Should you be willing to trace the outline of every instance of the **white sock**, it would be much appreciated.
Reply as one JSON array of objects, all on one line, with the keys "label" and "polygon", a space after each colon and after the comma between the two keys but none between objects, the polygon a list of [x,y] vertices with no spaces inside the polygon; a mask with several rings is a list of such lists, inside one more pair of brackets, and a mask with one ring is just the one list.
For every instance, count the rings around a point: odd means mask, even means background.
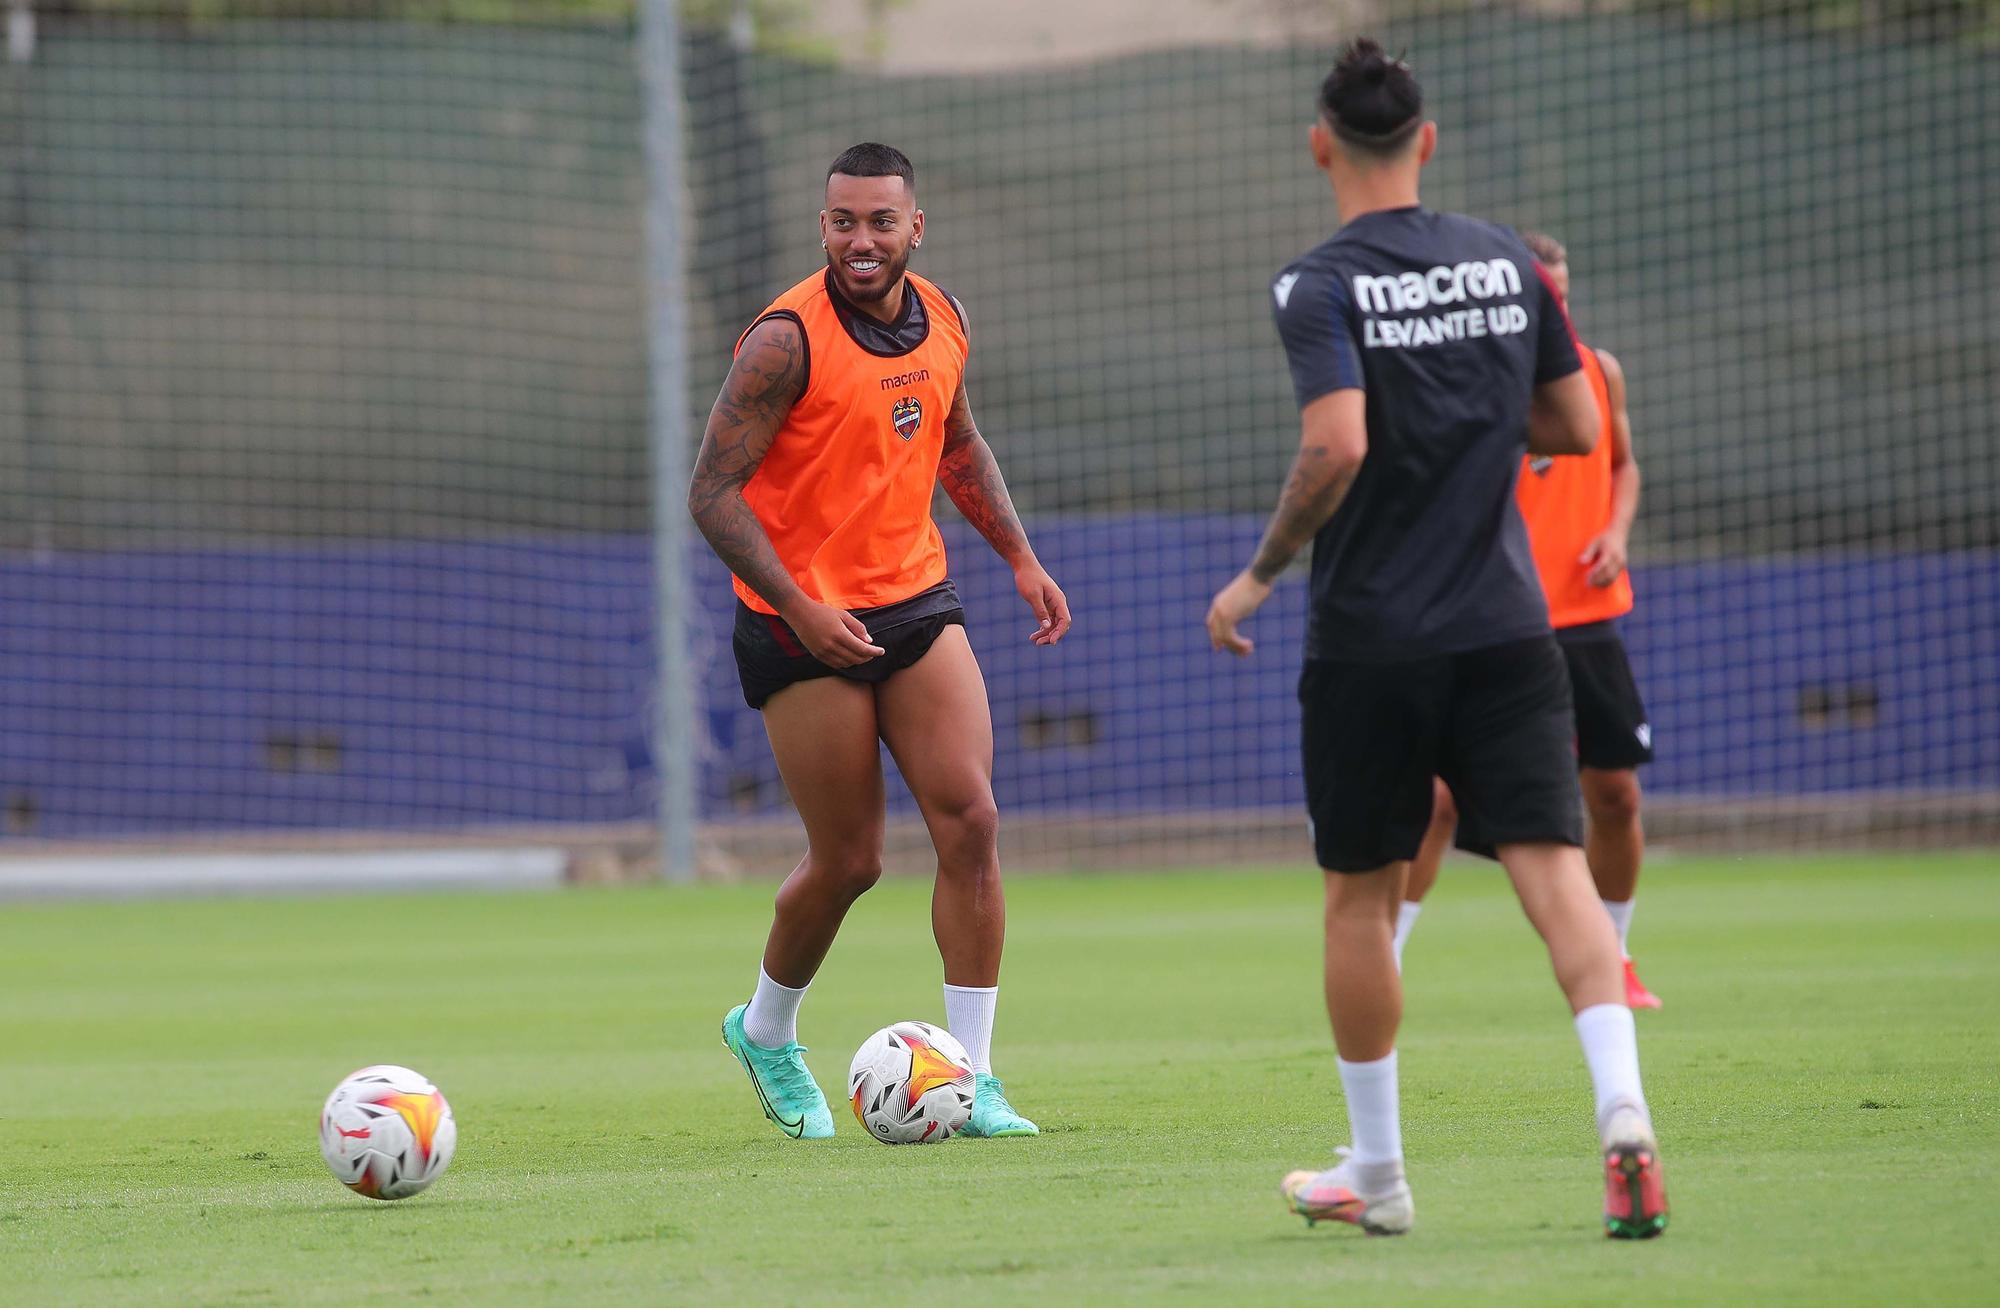
[{"label": "white sock", "polygon": [[991,1074],[991,1041],[997,1003],[997,987],[965,987],[947,984],[943,986],[947,1030],[967,1049],[975,1073]]},{"label": "white sock", "polygon": [[1405,900],[1399,905],[1393,940],[1394,955],[1397,968],[1400,973],[1404,949],[1422,907],[1421,902]]},{"label": "white sock", "polygon": [[1352,1158],[1358,1164],[1400,1163],[1403,1156],[1400,1131],[1397,1055],[1393,1050],[1384,1058],[1368,1062],[1353,1062],[1336,1058],[1346,1098],[1352,1141]]},{"label": "white sock", "polygon": [[1617,931],[1621,954],[1629,957],[1627,942],[1635,901],[1631,900],[1621,901],[1601,900],[1605,909],[1610,916]]},{"label": "white sock", "polygon": [[1597,1120],[1601,1128],[1615,1104],[1626,1103],[1647,1115],[1641,1083],[1634,1018],[1626,1005],[1606,1003],[1586,1008],[1575,1016],[1575,1025],[1588,1065],[1594,1089]]},{"label": "white sock", "polygon": [[760,968],[758,985],[744,1017],[745,1032],[751,1042],[765,1049],[781,1048],[796,1041],[796,1016],[807,987],[791,988],[778,983]]}]

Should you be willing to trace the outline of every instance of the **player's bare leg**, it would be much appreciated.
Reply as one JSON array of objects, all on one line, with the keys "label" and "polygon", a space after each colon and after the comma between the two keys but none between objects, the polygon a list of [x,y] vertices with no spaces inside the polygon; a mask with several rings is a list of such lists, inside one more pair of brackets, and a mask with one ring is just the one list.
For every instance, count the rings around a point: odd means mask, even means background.
[{"label": "player's bare leg", "polygon": [[763,957],[766,974],[787,987],[805,987],[821,965],[850,906],[880,878],[884,817],[884,786],[878,751],[876,703],[871,686],[835,677],[824,677],[792,684],[771,697],[762,714],[781,777],[806,827],[808,852],[777,893],[775,917]]},{"label": "player's bare leg", "polygon": [[1400,972],[1404,949],[1420,912],[1422,902],[1435,883],[1444,857],[1451,844],[1457,823],[1457,812],[1451,792],[1442,780],[1434,780],[1431,820],[1417,854],[1410,864],[1401,903],[1397,910],[1394,926],[1393,949],[1397,967]]},{"label": "player's bare leg", "polygon": [[1628,901],[1634,896],[1644,850],[1640,787],[1636,769],[1611,770],[1586,767],[1580,770],[1581,787],[1589,820],[1586,851],[1589,868],[1600,898],[1616,902]]},{"label": "player's bare leg", "polygon": [[997,847],[998,814],[992,791],[993,731],[984,679],[962,627],[948,626],[921,660],[875,689],[881,733],[918,804],[937,853],[937,875],[931,918],[948,985],[989,988],[997,985],[1005,932],[1005,909]]},{"label": "player's bare leg", "polygon": [[1392,950],[1393,929],[1409,864],[1401,861],[1365,874],[1326,872],[1324,988],[1327,1007],[1340,1057],[1351,1062],[1377,1061],[1392,1052],[1402,1013],[1402,989]]},{"label": "player's bare leg", "polygon": [[997,845],[998,815],[992,791],[993,733],[984,680],[962,626],[946,627],[921,660],[876,689],[881,732],[923,815],[938,857],[932,907],[933,929],[943,963],[947,1026],[967,1049],[975,1076],[975,1106],[963,1133],[971,1139],[1038,1135],[1037,1126],[1013,1109],[991,1067],[991,1046],[1006,918]]},{"label": "player's bare leg", "polygon": [[1581,851],[1572,846],[1554,843],[1505,844],[1497,851],[1529,919],[1546,944],[1558,982],[1575,1013],[1599,1004],[1624,1004],[1616,933],[1597,896]]},{"label": "player's bare leg", "polygon": [[823,1138],[833,1135],[832,1118],[823,1095],[807,1069],[796,1036],[796,1014],[806,988],[827,953],[850,905],[879,878],[883,824],[883,782],[879,759],[874,697],[869,687],[836,677],[802,681],[776,692],[762,711],[778,768],[807,829],[808,853],[780,889],[756,991],[749,1003],[731,1010],[723,1021],[723,1040],[747,1073],[766,1116],[792,1138]]},{"label": "player's bare leg", "polygon": [[1636,769],[1604,769],[1584,767],[1579,775],[1589,820],[1586,850],[1588,863],[1598,893],[1616,926],[1623,962],[1626,1003],[1633,1008],[1659,1008],[1662,1002],[1640,982],[1631,960],[1627,938],[1644,848],[1640,786]]},{"label": "player's bare leg", "polygon": [[1323,1171],[1300,1170],[1287,1174],[1280,1186],[1289,1207],[1312,1223],[1328,1219],[1353,1223],[1374,1234],[1403,1234],[1413,1226],[1414,1210],[1403,1167],[1394,1041],[1402,1013],[1402,987],[1391,944],[1409,863],[1396,862],[1363,874],[1326,871],[1324,987],[1354,1143],[1337,1166]]},{"label": "player's bare leg", "polygon": [[1622,967],[1615,929],[1598,898],[1581,850],[1558,843],[1503,844],[1498,851],[1526,914],[1547,945],[1558,982],[1570,1003],[1590,1071],[1607,1174],[1606,1232],[1620,1238],[1648,1238],[1665,1230],[1667,1206],[1657,1147],[1641,1084],[1635,1033],[1630,1009],[1625,1005]]}]

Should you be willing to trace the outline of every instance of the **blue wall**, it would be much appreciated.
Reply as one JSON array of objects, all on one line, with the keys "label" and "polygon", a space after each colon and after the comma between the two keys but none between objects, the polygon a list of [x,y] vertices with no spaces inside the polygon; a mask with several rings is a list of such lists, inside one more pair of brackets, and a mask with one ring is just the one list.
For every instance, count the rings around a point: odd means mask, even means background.
[{"label": "blue wall", "polygon": [[[635,536],[282,551],[62,555],[0,564],[0,804],[12,833],[44,836],[285,827],[413,827],[640,819],[651,813],[653,779],[644,738],[650,681],[650,545]],[[1627,637],[1652,714],[1660,759],[1647,776],[1656,794],[1751,796],[1861,790],[2000,789],[2000,554],[1724,561],[1639,568]],[[1294,698],[1305,588],[1288,581],[1252,625],[1258,653],[1242,662],[1209,652],[1199,623],[1209,595],[1250,553],[1261,524],[1252,518],[1135,516],[1041,524],[1037,548],[1070,595],[1078,626],[1058,650],[1028,644],[1032,623],[999,563],[957,523],[946,531],[994,703],[1000,799],[1011,808],[1115,813],[1296,804]],[[729,655],[730,599],[722,569],[704,554],[694,565],[702,601],[695,646],[710,730],[703,802],[711,816],[754,815],[783,803],[757,718],[742,705]]]},{"label": "blue wall", "polygon": [[[413,826],[632,818],[645,813],[642,705],[647,683],[650,565],[640,540],[582,538],[556,542],[373,546],[262,553],[134,553],[66,555],[0,566],[0,804],[13,809],[32,796],[36,836],[235,828]],[[294,743],[290,768],[269,766],[287,742]],[[311,747],[330,740],[338,759]]]}]

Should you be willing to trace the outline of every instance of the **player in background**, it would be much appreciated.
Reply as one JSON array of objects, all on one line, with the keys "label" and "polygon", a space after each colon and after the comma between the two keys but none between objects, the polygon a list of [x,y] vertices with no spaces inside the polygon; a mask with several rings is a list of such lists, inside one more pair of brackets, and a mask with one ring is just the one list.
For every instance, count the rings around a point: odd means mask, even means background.
[{"label": "player in background", "polygon": [[796,1039],[796,1013],[851,904],[880,878],[885,799],[878,742],[886,743],[918,803],[938,855],[931,924],[943,962],[946,1024],[971,1055],[977,1080],[968,1136],[1034,1136],[1038,1128],[1011,1108],[989,1062],[1005,923],[992,788],[993,734],[987,697],[930,505],[937,484],[1013,569],[1017,588],[1037,619],[1033,643],[1054,646],[1071,626],[1067,602],[1032,550],[990,449],[974,423],[963,379],[970,339],[962,306],[906,265],[925,234],[911,162],[897,149],[868,142],[843,151],[830,168],[820,222],[827,265],[782,294],[745,332],[705,430],[689,493],[689,509],[708,542],[733,573],[738,600],[733,645],[746,702],[761,712],[783,781],[806,826],[808,851],[779,891],[754,996],[725,1015],[723,1040],[747,1072],[766,1115],[792,1138],[830,1137],[833,1120]]},{"label": "player in background", "polygon": [[1215,596],[1206,624],[1214,646],[1244,656],[1253,644],[1239,631],[1307,540],[1313,541],[1306,661],[1300,684],[1307,803],[1325,887],[1325,991],[1353,1139],[1347,1158],[1328,1170],[1292,1172],[1280,1186],[1289,1207],[1309,1220],[1343,1219],[1379,1235],[1409,1231],[1415,1216],[1404,1169],[1395,1041],[1404,1002],[1391,939],[1406,874],[1430,821],[1433,777],[1442,776],[1495,847],[1528,917],[1546,944],[1589,1066],[1607,1180],[1606,1231],[1641,1238],[1665,1229],[1667,1205],[1613,930],[1595,894],[1583,855],[1569,685],[1512,491],[1523,453],[1587,453],[1601,421],[1557,296],[1513,230],[1420,207],[1418,178],[1437,141],[1411,69],[1365,38],[1347,48],[1322,86],[1309,148],[1333,187],[1341,228],[1284,270],[1271,288],[1301,412],[1301,445],[1254,561]]},{"label": "player in background", "polygon": [[[1634,601],[1626,566],[1630,530],[1639,502],[1640,472],[1633,453],[1624,374],[1616,357],[1578,342],[1579,356],[1602,415],[1601,439],[1590,454],[1579,458],[1529,457],[1515,492],[1573,689],[1581,785],[1587,817],[1586,857],[1600,897],[1619,934],[1627,1006],[1658,1009],[1661,1002],[1639,979],[1627,945],[1644,845],[1637,767],[1652,760],[1652,732],[1615,621],[1631,611]],[[1447,787],[1438,786],[1430,831],[1412,867],[1394,933],[1397,964],[1455,829],[1456,811]],[[1566,310],[1571,282],[1566,250],[1553,236],[1523,231],[1522,238],[1548,274]]]}]

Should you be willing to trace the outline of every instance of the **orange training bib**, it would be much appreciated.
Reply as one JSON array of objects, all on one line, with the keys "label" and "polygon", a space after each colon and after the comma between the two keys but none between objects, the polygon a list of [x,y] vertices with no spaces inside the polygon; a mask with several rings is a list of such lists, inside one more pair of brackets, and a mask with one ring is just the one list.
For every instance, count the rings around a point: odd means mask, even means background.
[{"label": "orange training bib", "polygon": [[1588,543],[1610,523],[1612,495],[1612,419],[1607,380],[1595,351],[1578,341],[1578,353],[1597,401],[1601,417],[1600,436],[1590,455],[1527,459],[1517,482],[1517,503],[1526,523],[1535,563],[1549,606],[1552,625],[1559,629],[1609,620],[1631,611],[1634,601],[1628,574],[1623,573],[1608,587],[1593,587],[1587,579],[1589,569],[1578,561]]},{"label": "orange training bib", "polygon": [[[757,320],[783,314],[799,323],[808,345],[807,385],[743,494],[791,575],[810,597],[846,609],[876,608],[909,598],[946,578],[944,543],[930,512],[947,419],[969,356],[969,336],[950,296],[924,278],[908,273],[904,294],[915,301],[893,331],[867,321],[832,288],[829,273],[822,270],[786,291]],[[735,593],[751,608],[768,614],[775,610],[738,578]]]}]

